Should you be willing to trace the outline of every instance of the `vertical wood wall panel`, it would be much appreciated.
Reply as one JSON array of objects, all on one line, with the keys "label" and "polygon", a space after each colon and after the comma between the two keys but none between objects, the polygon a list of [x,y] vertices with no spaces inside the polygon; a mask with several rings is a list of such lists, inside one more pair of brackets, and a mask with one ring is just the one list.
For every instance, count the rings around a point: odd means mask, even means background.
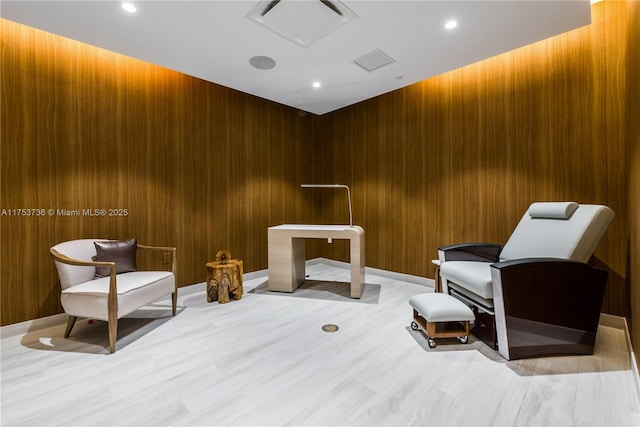
[{"label": "vertical wood wall panel", "polygon": [[[594,261],[611,272],[604,311],[629,316],[628,239],[627,145],[625,141],[626,103],[625,64],[627,53],[627,2],[603,2],[592,6],[592,25],[518,49],[318,118],[330,132],[324,144],[330,149],[326,163],[332,166],[325,180],[350,184],[354,199],[354,220],[367,232],[366,265],[423,276],[433,275],[430,260],[437,257],[437,246],[470,241],[505,242],[529,204],[535,201],[572,200],[582,203],[609,204],[617,216],[595,253]],[[325,222],[338,222],[343,206],[337,197],[327,204]],[[348,251],[343,247],[324,245],[318,252],[324,256],[348,260]],[[628,201],[637,204],[637,194]]]},{"label": "vertical wood wall panel", "polygon": [[[298,193],[309,159],[301,155],[306,142],[302,135],[311,117],[299,117],[294,110],[162,68],[13,23],[2,20],[2,88],[1,209],[34,208],[54,209],[57,214],[40,217],[1,216],[1,237],[2,325],[60,312],[58,283],[48,250],[54,243],[77,238],[125,238],[134,236],[143,243],[178,247],[178,282],[180,286],[201,282],[205,279],[205,264],[221,249],[229,249],[233,256],[244,260],[246,271],[267,268],[266,232],[267,226],[300,220],[306,202]],[[128,209],[127,217],[61,216],[56,210],[111,209]],[[158,265],[159,260],[143,259],[143,264]]]},{"label": "vertical wood wall panel", "polygon": [[[47,248],[60,241],[83,237],[138,237],[143,243],[178,246],[180,286],[204,281],[204,263],[223,248],[245,261],[245,271],[267,268],[266,227],[285,222],[347,223],[346,194],[329,190],[300,190],[300,183],[344,183],[352,187],[354,222],[366,228],[367,266],[432,277],[431,263],[439,246],[464,241],[505,242],[529,203],[539,200],[574,200],[584,203],[605,203],[613,208],[617,217],[594,255],[611,273],[605,312],[629,316],[630,283],[633,303],[638,304],[638,124],[630,117],[638,107],[630,99],[628,78],[639,66],[629,53],[638,49],[629,2],[596,3],[592,8],[592,25],[481,62],[323,116],[312,116],[155,66],[8,22],[2,21],[2,95],[1,208],[128,208],[126,218],[45,216],[29,218],[5,216],[1,218],[2,325],[59,312],[59,291]],[[325,256],[348,261],[348,244],[318,240],[308,243],[308,257]]]},{"label": "vertical wood wall panel", "polygon": [[[629,251],[629,262],[628,271],[630,278],[631,298],[630,296],[632,341],[635,348],[636,362],[640,365],[640,353],[637,349],[640,345],[640,197],[640,119],[640,79],[631,77],[627,80],[628,88],[627,93],[626,112],[627,116],[625,137],[628,145],[629,152],[628,159],[629,177],[628,200],[628,216],[630,224]],[[627,76],[640,76],[640,22],[640,2],[629,2],[629,12],[627,22],[628,27],[627,36],[627,52],[634,53],[627,55],[626,67]]]}]

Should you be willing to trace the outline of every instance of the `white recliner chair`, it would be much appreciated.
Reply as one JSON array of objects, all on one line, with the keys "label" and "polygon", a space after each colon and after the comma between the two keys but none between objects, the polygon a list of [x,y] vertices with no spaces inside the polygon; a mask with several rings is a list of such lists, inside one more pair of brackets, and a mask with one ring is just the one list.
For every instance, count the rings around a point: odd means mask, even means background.
[{"label": "white recliner chair", "polygon": [[439,248],[440,272],[444,291],[469,304],[477,315],[472,333],[497,349],[504,358],[512,359],[559,354],[592,354],[595,340],[608,272],[587,263],[615,215],[608,206],[581,204],[573,202],[544,202],[531,204],[505,245],[468,243]]},{"label": "white recliner chair", "polygon": [[[176,270],[176,248],[140,245],[133,239],[126,241],[117,241],[101,239],[82,239],[64,242],[54,246],[50,250],[55,265],[57,269],[62,290],[61,297],[62,306],[69,316],[64,338],[68,337],[78,317],[108,321],[109,342],[110,352],[115,352],[118,320],[138,309],[168,294],[172,294],[172,315],[176,315],[177,291],[175,276]],[[136,271],[136,251],[152,251],[171,254],[171,271]]]}]

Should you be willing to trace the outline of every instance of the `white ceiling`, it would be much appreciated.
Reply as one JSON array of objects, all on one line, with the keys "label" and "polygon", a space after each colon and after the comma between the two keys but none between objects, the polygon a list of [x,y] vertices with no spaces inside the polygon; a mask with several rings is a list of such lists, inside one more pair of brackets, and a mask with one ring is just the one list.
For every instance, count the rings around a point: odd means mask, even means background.
[{"label": "white ceiling", "polygon": [[[245,16],[258,5],[259,0],[209,1],[132,1],[138,11],[132,15],[121,8],[121,1],[17,1],[3,0],[0,5],[0,15],[7,19],[169,68],[174,70],[315,114],[323,114],[498,54],[586,25],[590,23],[590,0],[530,1],[348,1],[342,3],[358,16],[304,48]],[[306,28],[318,22],[318,9],[333,13],[318,0],[282,0],[269,13],[277,11],[279,19],[285,18],[300,28]],[[354,64],[353,60],[378,48],[396,61],[370,72]],[[258,55],[269,56],[277,62],[272,70],[260,70],[250,66],[249,59]],[[308,15],[294,4],[302,1],[314,2]],[[458,20],[458,27],[449,31],[443,25],[450,19]],[[323,84],[319,89],[311,87],[314,80]]]}]

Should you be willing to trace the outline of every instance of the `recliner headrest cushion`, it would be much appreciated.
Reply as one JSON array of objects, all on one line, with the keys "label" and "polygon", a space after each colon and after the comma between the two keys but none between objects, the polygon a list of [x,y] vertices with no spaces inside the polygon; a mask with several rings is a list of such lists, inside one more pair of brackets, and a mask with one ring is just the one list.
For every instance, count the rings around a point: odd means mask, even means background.
[{"label": "recliner headrest cushion", "polygon": [[528,210],[529,216],[533,218],[562,219],[566,219],[570,218],[574,211],[578,208],[578,204],[574,202],[536,202],[531,205]]}]

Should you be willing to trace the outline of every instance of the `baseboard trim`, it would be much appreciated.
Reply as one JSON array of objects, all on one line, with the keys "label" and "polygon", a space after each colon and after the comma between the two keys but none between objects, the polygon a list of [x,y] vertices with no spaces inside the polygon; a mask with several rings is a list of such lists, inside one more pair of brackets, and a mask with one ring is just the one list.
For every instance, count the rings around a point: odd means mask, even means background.
[{"label": "baseboard trim", "polygon": [[[0,338],[2,339],[25,335],[30,332],[37,331],[66,324],[67,320],[66,312],[4,326],[0,327]],[[434,285],[433,279],[424,278],[395,272],[391,272],[368,267],[365,267],[365,279],[367,273],[373,274],[378,276],[411,283],[423,285],[433,289]],[[307,266],[322,264],[333,266],[337,268],[350,269],[350,264],[345,262],[320,257],[306,261]],[[206,292],[206,282],[202,282],[180,287],[178,291],[179,298],[193,294]],[[243,280],[247,281],[268,275],[268,269],[244,273]],[[169,297],[164,297],[159,300],[161,300]]]},{"label": "baseboard trim", "polygon": [[[435,281],[433,279],[401,273],[378,269],[365,266],[365,282],[366,280],[366,274],[369,273],[378,276],[410,283],[422,285],[432,288],[435,288]],[[337,268],[341,268],[346,270],[350,270],[350,264],[346,262],[320,257],[305,261],[306,266],[321,264],[329,265]],[[268,269],[264,269],[256,271],[244,273],[243,278],[244,281],[252,280],[259,277],[264,276],[268,274]]]},{"label": "baseboard trim", "polygon": [[66,324],[67,320],[67,313],[60,313],[53,315],[35,319],[13,324],[7,325],[0,328],[0,335],[1,339],[11,338],[18,336],[22,336],[30,332],[42,330]]},{"label": "baseboard trim", "polygon": [[630,356],[631,369],[634,375],[634,380],[638,399],[638,403],[640,406],[640,374],[633,349],[627,321],[625,317],[610,315],[612,314],[601,313],[599,323],[602,325],[624,330],[627,350]]}]

